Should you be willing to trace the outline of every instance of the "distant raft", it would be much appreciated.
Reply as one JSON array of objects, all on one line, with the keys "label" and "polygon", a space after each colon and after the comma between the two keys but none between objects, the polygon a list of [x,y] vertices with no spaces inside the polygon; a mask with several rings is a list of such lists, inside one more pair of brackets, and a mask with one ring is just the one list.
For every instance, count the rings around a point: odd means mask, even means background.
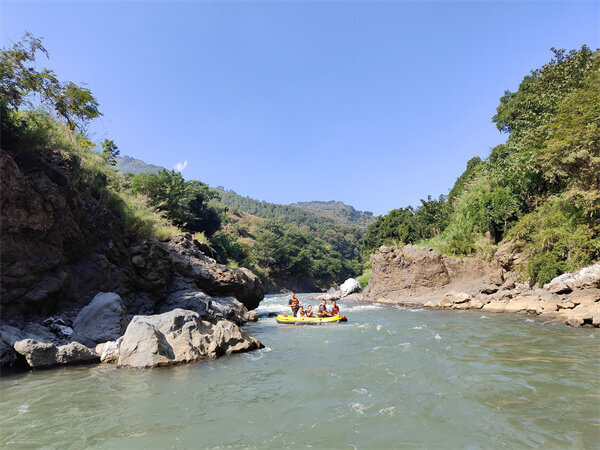
[{"label": "distant raft", "polygon": [[285,324],[308,325],[316,325],[334,323],[343,322],[347,322],[347,317],[338,315],[329,317],[295,317],[291,315],[279,314],[276,318],[277,323]]}]

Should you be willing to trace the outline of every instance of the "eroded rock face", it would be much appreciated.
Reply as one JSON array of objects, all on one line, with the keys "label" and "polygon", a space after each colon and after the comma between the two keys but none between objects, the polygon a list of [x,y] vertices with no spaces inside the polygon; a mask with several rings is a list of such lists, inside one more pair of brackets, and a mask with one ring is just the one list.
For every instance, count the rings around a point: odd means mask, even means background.
[{"label": "eroded rock face", "polygon": [[115,293],[98,293],[94,298],[90,304],[83,308],[74,321],[72,339],[75,342],[79,342],[87,346],[94,347],[100,343],[115,340],[122,336],[125,331],[127,323],[125,308],[119,295]]},{"label": "eroded rock face", "polygon": [[364,292],[365,298],[369,300],[386,301],[396,301],[401,298],[421,298],[424,302],[433,297],[440,298],[444,297],[445,293],[453,289],[475,293],[485,279],[501,279],[501,271],[499,267],[476,258],[454,258],[444,257],[438,252],[430,249],[407,245],[401,248],[381,246],[379,253],[371,256],[372,275],[368,285]]},{"label": "eroded rock face", "polygon": [[259,342],[247,335],[235,324],[226,320],[222,320],[214,324],[203,320],[197,312],[180,309],[176,309],[166,313],[152,316],[135,316],[127,328],[120,346],[120,353],[118,361],[118,367],[133,367],[138,368],[164,366],[196,361],[231,353],[252,350],[261,346]]}]

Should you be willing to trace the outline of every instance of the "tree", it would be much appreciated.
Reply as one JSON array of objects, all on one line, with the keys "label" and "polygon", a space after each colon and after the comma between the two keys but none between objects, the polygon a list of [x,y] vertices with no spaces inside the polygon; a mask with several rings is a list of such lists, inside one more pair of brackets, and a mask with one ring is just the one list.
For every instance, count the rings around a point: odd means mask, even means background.
[{"label": "tree", "polygon": [[106,139],[101,143],[102,149],[102,156],[107,163],[108,164],[114,166],[117,164],[115,158],[119,155],[120,151],[118,149],[117,145],[111,140]]},{"label": "tree", "polygon": [[209,236],[219,229],[221,222],[217,212],[207,204],[209,200],[218,198],[218,194],[214,191],[209,189],[207,185],[197,180],[185,181],[180,172],[164,169],[156,174],[146,173],[135,175],[132,179],[130,187],[134,192],[148,196],[152,205],[165,212],[169,218],[177,225],[191,232],[203,231]]},{"label": "tree", "polygon": [[84,129],[90,120],[102,115],[98,108],[99,104],[89,89],[84,88],[72,82],[61,83],[52,70],[45,69],[37,70],[34,64],[37,54],[41,53],[48,58],[48,53],[42,44],[42,40],[27,32],[20,41],[14,44],[10,48],[2,50],[0,57],[0,111],[3,116],[14,110],[17,110],[24,104],[30,107],[38,105],[55,112],[65,121],[71,130],[78,128]]}]

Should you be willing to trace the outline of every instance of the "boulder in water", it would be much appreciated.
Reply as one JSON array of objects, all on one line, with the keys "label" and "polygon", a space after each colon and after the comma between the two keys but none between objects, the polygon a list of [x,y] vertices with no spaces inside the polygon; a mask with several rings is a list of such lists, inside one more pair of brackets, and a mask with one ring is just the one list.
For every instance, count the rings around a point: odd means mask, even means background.
[{"label": "boulder in water", "polygon": [[99,355],[93,350],[78,342],[73,342],[69,344],[57,347],[55,344],[49,343],[39,342],[32,339],[26,339],[15,342],[14,349],[20,354],[24,356],[29,366],[33,368],[48,367],[60,364],[78,364],[99,361]]},{"label": "boulder in water", "polygon": [[356,279],[352,278],[348,278],[340,287],[342,297],[344,297],[353,293],[360,292],[362,289],[359,283]]},{"label": "boulder in water", "polygon": [[234,323],[224,320],[219,321],[215,324],[202,320],[199,314],[192,311],[180,309],[175,309],[166,313],[152,316],[135,316],[127,328],[120,346],[120,353],[118,363],[118,367],[134,367],[138,368],[164,366],[197,361],[202,359],[215,357],[225,354],[251,350],[262,347],[260,342],[248,336]]}]

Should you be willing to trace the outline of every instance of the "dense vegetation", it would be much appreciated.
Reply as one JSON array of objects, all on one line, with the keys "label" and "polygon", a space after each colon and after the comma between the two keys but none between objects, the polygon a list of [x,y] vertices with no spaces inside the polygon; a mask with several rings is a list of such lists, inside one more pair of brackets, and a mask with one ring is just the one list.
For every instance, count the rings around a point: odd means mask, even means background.
[{"label": "dense vegetation", "polygon": [[151,170],[141,170],[136,174],[121,174],[114,168],[125,161],[139,167],[139,162],[125,160],[119,157],[120,150],[113,140],[108,139],[95,143],[85,131],[89,121],[101,115],[98,102],[89,90],[70,82],[60,82],[51,70],[37,68],[35,59],[39,54],[48,55],[41,41],[27,33],[21,41],[2,51],[0,59],[0,113],[2,117],[2,145],[29,151],[45,148],[60,152],[67,162],[74,186],[82,196],[91,195],[122,216],[124,232],[132,238],[151,237],[163,239],[186,230],[215,247],[223,261],[234,266],[244,266],[253,270],[267,282],[300,279],[326,288],[362,271],[359,249],[364,231],[358,227],[339,224],[298,208],[262,203],[255,217],[220,202],[220,193],[197,180],[185,180],[180,173],[151,166]]},{"label": "dense vegetation", "polygon": [[499,243],[510,243],[513,249],[528,256],[527,261],[516,269],[523,275],[543,284],[561,273],[579,268],[600,259],[600,52],[585,47],[568,53],[553,49],[554,59],[524,78],[516,92],[506,92],[502,97],[493,120],[500,131],[508,134],[507,142],[494,148],[486,160],[474,157],[445,198],[423,201],[419,208],[402,208],[378,219],[369,229],[364,241],[363,250],[369,252],[385,242],[419,242],[451,255],[477,254],[491,256]]}]

